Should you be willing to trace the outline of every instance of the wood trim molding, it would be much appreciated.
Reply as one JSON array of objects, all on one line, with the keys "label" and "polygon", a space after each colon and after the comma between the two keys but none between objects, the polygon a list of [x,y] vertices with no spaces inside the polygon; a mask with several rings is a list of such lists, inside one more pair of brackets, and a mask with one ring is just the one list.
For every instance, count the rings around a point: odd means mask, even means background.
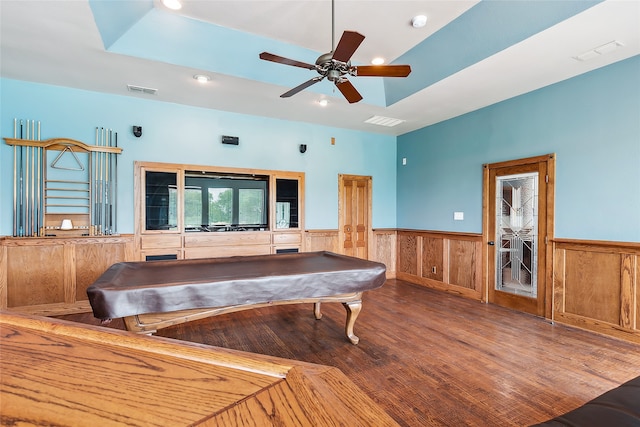
[{"label": "wood trim molding", "polygon": [[555,158],[555,154],[551,153],[545,155],[535,156],[527,158],[512,160],[486,164],[482,166],[487,169],[488,169],[517,166],[521,165],[532,164],[543,162],[550,160]]}]

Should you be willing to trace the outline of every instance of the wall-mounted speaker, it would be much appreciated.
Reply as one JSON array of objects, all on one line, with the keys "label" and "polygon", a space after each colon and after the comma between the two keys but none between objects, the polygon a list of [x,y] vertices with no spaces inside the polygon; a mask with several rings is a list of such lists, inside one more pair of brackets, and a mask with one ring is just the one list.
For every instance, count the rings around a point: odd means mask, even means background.
[{"label": "wall-mounted speaker", "polygon": [[305,153],[307,150],[307,144],[301,144],[300,143],[299,148],[300,153]]},{"label": "wall-mounted speaker", "polygon": [[239,138],[235,136],[229,136],[223,135],[222,138],[222,143],[225,144],[235,145],[239,145]]},{"label": "wall-mounted speaker", "polygon": [[133,126],[132,129],[133,135],[138,138],[142,136],[142,127],[140,126]]}]

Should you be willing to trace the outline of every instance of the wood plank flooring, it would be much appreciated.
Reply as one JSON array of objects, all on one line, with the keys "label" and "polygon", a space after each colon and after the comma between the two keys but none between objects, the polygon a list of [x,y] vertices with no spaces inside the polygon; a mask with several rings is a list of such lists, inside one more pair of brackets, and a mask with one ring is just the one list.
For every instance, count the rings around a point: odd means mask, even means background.
[{"label": "wood plank flooring", "polygon": [[[559,415],[640,374],[640,345],[626,342],[549,322],[544,319],[440,292],[397,280],[389,280],[382,288],[365,293],[363,308],[354,328],[361,343],[352,346],[344,335],[345,309],[339,304],[322,304],[322,320],[314,320],[312,304],[269,307],[229,314],[168,328],[159,332],[161,336],[338,367],[402,426],[526,426]],[[91,314],[62,316],[66,319],[85,323],[98,324]],[[116,320],[109,327],[124,328],[122,321]]]}]

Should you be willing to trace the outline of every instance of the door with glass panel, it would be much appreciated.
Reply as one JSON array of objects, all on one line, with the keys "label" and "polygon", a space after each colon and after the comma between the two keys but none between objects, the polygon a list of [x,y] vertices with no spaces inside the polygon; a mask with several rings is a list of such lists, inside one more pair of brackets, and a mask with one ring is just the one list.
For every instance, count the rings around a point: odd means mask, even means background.
[{"label": "door with glass panel", "polygon": [[550,184],[549,179],[549,162],[553,162],[553,156],[541,156],[541,157],[497,164],[487,165],[486,176],[488,188],[485,204],[488,208],[487,220],[488,270],[488,301],[499,305],[542,316],[550,312],[550,271],[551,265],[547,265],[547,245],[551,236],[553,217],[553,202],[548,196],[553,194],[549,189]]}]

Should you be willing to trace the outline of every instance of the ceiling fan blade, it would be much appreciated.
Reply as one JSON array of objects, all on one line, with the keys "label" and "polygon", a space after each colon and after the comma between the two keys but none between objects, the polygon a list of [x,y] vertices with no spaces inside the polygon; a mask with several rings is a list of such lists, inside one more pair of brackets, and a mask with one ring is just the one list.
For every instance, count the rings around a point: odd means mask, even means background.
[{"label": "ceiling fan blade", "polygon": [[285,98],[290,97],[310,86],[320,81],[325,77],[323,76],[317,76],[307,81],[292,89],[281,95],[280,96],[281,98]]},{"label": "ceiling fan blade", "polygon": [[352,67],[355,71],[355,76],[368,76],[391,77],[407,77],[411,71],[411,67],[408,65],[374,65],[372,66],[358,66]]},{"label": "ceiling fan blade", "polygon": [[260,59],[292,66],[294,66],[312,70],[316,68],[315,65],[310,64],[299,61],[294,60],[273,54],[267,52],[263,52],[259,55]]},{"label": "ceiling fan blade", "polygon": [[336,47],[332,58],[338,61],[347,63],[365,38],[365,36],[353,31],[344,31],[342,36]]},{"label": "ceiling fan blade", "polygon": [[354,103],[358,102],[364,98],[361,95],[352,84],[347,79],[342,82],[336,82],[336,86],[345,97],[349,103]]}]

